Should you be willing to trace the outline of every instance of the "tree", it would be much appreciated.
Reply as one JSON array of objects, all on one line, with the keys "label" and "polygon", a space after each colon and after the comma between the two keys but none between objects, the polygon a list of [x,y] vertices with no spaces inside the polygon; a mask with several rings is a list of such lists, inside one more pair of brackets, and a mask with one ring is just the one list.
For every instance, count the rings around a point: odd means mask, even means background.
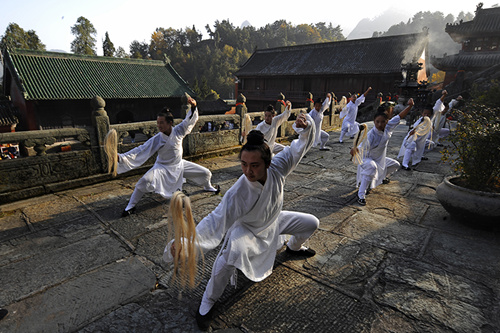
[{"label": "tree", "polygon": [[0,46],[2,49],[7,48],[16,48],[38,50],[45,50],[45,45],[42,43],[34,30],[25,31],[18,24],[14,23],[10,23],[7,27],[5,33],[2,37],[0,42]]},{"label": "tree", "polygon": [[202,39],[202,34],[196,30],[195,26],[193,25],[192,29],[187,28],[185,29],[186,31],[187,42],[189,46],[193,46],[200,42]]},{"label": "tree", "polygon": [[109,37],[108,32],[106,32],[105,35],[105,39],[103,42],[103,55],[108,57],[112,57],[115,55],[116,51],[114,45],[111,41]]},{"label": "tree", "polygon": [[130,58],[130,55],[126,53],[126,52],[121,46],[116,50],[115,57],[120,58]]},{"label": "tree", "polygon": [[145,42],[139,42],[135,39],[130,45],[130,54],[131,58],[145,59],[149,59],[149,46],[150,45]]},{"label": "tree", "polygon": [[71,45],[71,51],[76,54],[96,55],[95,47],[96,43],[96,38],[94,37],[97,33],[97,31],[89,20],[82,16],[77,19],[77,23],[71,27],[71,33],[76,36]]}]

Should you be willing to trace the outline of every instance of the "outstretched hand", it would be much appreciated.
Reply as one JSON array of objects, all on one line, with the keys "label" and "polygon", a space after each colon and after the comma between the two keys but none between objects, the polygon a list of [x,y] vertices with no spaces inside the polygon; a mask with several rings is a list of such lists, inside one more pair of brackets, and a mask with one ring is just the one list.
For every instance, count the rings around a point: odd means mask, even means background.
[{"label": "outstretched hand", "polygon": [[408,101],[407,105],[410,106],[414,106],[414,103],[413,98],[410,98]]},{"label": "outstretched hand", "polygon": [[197,103],[195,99],[191,97],[189,97],[187,101],[187,103],[191,105],[193,109],[194,108],[197,106]]},{"label": "outstretched hand", "polygon": [[307,122],[306,116],[303,114],[299,114],[299,115],[296,120],[295,124],[297,128],[307,128],[308,123]]}]

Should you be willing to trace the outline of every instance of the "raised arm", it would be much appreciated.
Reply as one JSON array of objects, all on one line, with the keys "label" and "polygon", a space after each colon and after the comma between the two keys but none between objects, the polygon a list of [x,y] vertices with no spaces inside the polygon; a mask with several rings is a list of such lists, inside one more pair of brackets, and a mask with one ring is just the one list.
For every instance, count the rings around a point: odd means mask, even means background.
[{"label": "raised arm", "polygon": [[366,96],[372,89],[372,87],[368,87],[368,88],[364,93],[363,95],[366,97]]},{"label": "raised arm", "polygon": [[299,139],[293,140],[290,146],[286,146],[280,153],[273,157],[271,167],[278,169],[281,174],[286,177],[293,170],[313,144],[315,136],[316,130],[313,119],[307,114],[300,114],[293,126],[295,131],[299,134]]},{"label": "raised arm", "polygon": [[272,121],[276,126],[277,127],[281,126],[285,121],[287,121],[291,114],[292,103],[289,101],[286,102],[286,107],[283,113],[280,114],[274,117]]},{"label": "raised arm", "polygon": [[174,127],[174,131],[176,132],[176,135],[179,135],[183,137],[190,133],[198,120],[199,116],[197,108],[197,103],[193,98],[189,97],[188,100],[189,109],[184,120],[179,124]]},{"label": "raised arm", "polygon": [[328,93],[325,99],[319,112],[320,113],[324,113],[329,106],[330,106],[331,100],[332,98],[330,93]]},{"label": "raised arm", "polygon": [[399,113],[399,117],[402,119],[409,113],[412,108],[414,104],[414,102],[412,98],[411,97],[408,101],[407,106],[403,111]]}]

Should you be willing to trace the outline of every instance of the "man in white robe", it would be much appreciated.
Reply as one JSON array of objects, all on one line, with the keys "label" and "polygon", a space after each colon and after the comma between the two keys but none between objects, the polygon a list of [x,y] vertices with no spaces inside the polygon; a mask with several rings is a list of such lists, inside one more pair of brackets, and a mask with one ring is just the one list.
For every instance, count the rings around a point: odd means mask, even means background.
[{"label": "man in white robe", "polygon": [[287,104],[285,110],[282,114],[276,116],[276,112],[273,106],[270,104],[265,112],[265,120],[261,122],[257,125],[256,129],[262,132],[270,149],[273,154],[276,154],[283,150],[285,146],[281,144],[275,142],[276,140],[278,130],[283,123],[288,120],[291,113],[290,106],[291,108],[291,104]]},{"label": "man in white robe", "polygon": [[369,87],[364,94],[359,97],[355,94],[351,94],[350,101],[346,106],[340,113],[340,119],[344,118],[343,119],[339,141],[341,143],[343,143],[343,139],[345,135],[346,135],[352,138],[359,130],[359,125],[356,121],[359,105],[365,101],[366,96],[373,88]]},{"label": "man in white robe", "polygon": [[387,114],[382,106],[382,111],[376,114],[374,118],[374,127],[368,132],[366,140],[359,144],[359,146],[351,148],[351,156],[361,151],[363,156],[362,162],[357,169],[357,186],[359,186],[357,201],[360,205],[366,205],[366,192],[369,187],[372,189],[381,184],[384,180],[398,169],[400,165],[399,162],[391,158],[386,157],[387,146],[394,130],[399,123],[401,119],[405,117],[409,112],[414,104],[413,99],[409,99],[407,107],[398,115],[389,120]]},{"label": "man in white robe", "polygon": [[446,114],[449,110],[449,106],[444,103],[444,100],[447,95],[448,94],[446,90],[442,90],[442,95],[436,102],[433,109],[434,113],[432,120],[433,127],[432,131],[429,137],[429,140],[433,141],[436,145],[440,146],[439,140],[448,136],[450,132],[449,128],[444,128],[446,120]]},{"label": "man in white robe", "polygon": [[137,183],[127,206],[121,216],[127,216],[135,212],[135,206],[146,192],[155,192],[166,198],[170,198],[175,191],[182,190],[184,179],[188,179],[203,187],[207,191],[218,193],[219,188],[214,188],[211,184],[211,172],[206,168],[192,162],[182,159],[183,152],[182,143],[184,137],[191,132],[198,119],[198,113],[195,99],[189,98],[188,103],[190,107],[185,118],[180,124],[173,126],[173,118],[171,114],[167,113],[160,114],[157,118],[158,133],[143,144],[123,154],[118,154],[118,165],[117,172],[120,174],[138,167],[145,163],[154,153],[158,152],[158,156],[153,166]]},{"label": "man in white robe", "polygon": [[427,160],[427,157],[423,157],[425,150],[426,146],[428,149],[434,146],[434,143],[428,140],[429,132],[423,133],[421,134],[415,130],[420,124],[424,122],[426,116],[429,120],[433,116],[433,111],[430,105],[425,107],[420,118],[414,123],[413,128],[407,135],[404,139],[399,152],[397,158],[403,157],[402,165],[402,169],[409,171],[413,168],[419,163],[423,160]]},{"label": "man in white robe", "polygon": [[314,105],[314,109],[309,112],[309,114],[313,120],[316,132],[314,146],[320,145],[320,150],[330,150],[325,146],[329,138],[329,134],[325,131],[321,129],[322,127],[322,121],[324,117],[324,112],[329,108],[331,101],[332,97],[330,93],[328,93],[324,101],[321,103],[321,99],[317,99]]},{"label": "man in white robe", "polygon": [[[319,220],[310,214],[282,210],[285,179],[293,171],[315,140],[315,126],[310,115],[300,114],[293,127],[300,136],[296,140],[267,162],[265,162],[260,151],[247,151],[243,146],[241,154],[241,163],[243,174],[225,194],[220,204],[196,226],[197,247],[204,252],[214,249],[223,241],[222,247],[215,261],[197,316],[198,327],[205,330],[208,328],[214,303],[218,300],[236,269],[240,270],[249,279],[256,282],[261,281],[271,274],[277,250],[283,246],[284,235],[292,235],[287,244],[286,252],[292,255],[307,257],[313,256],[316,252],[303,246],[305,242],[319,226]],[[164,251],[163,259],[167,262],[172,262],[173,241],[170,241]]]}]

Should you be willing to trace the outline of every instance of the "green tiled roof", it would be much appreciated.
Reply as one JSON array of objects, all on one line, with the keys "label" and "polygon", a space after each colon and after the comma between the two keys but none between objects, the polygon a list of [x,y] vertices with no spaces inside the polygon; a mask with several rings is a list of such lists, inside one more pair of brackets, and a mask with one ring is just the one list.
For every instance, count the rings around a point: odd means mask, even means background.
[{"label": "green tiled roof", "polygon": [[90,99],[97,95],[105,99],[157,98],[180,97],[185,93],[194,94],[187,84],[170,65],[160,61],[77,55],[73,54],[16,49],[6,51],[5,62],[6,69],[10,72],[24,94],[26,100]]}]

